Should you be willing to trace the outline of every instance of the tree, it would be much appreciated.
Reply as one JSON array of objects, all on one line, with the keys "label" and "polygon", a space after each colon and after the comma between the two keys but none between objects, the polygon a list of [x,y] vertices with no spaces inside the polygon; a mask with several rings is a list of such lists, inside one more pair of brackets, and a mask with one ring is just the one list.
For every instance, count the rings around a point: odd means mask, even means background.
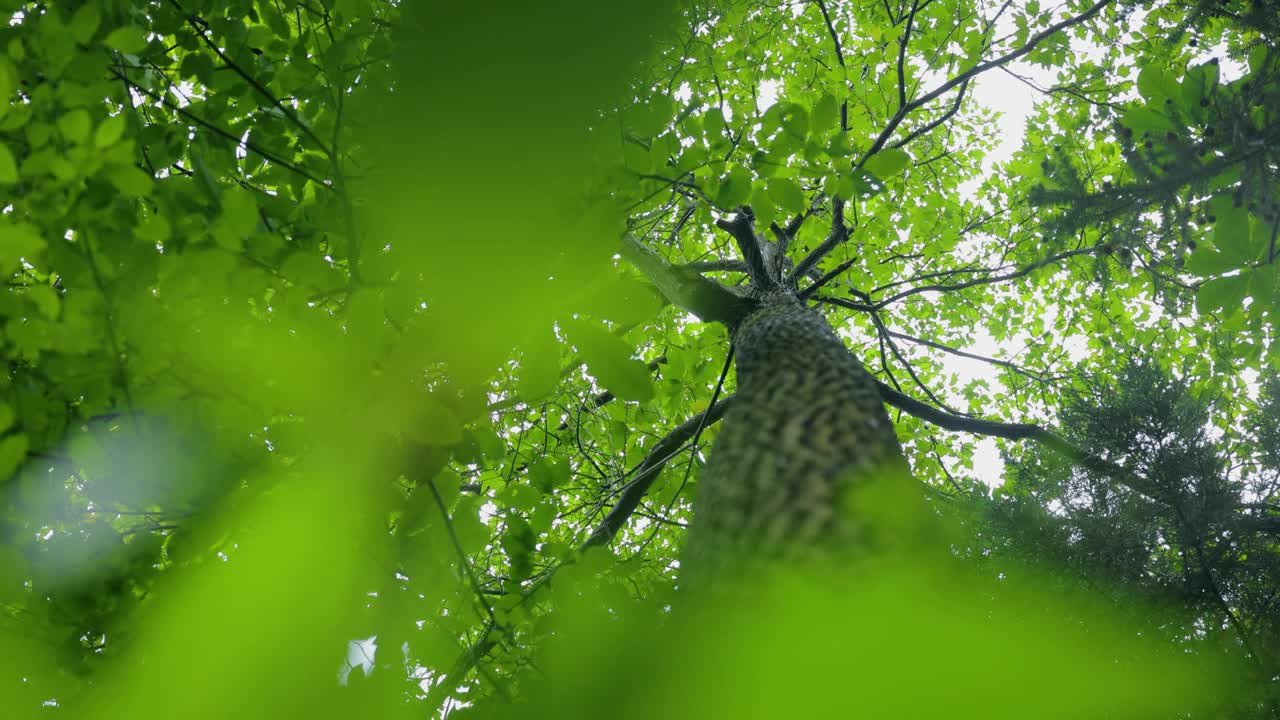
[{"label": "tree", "polygon": [[[1174,716],[1274,717],[1279,652],[1273,614],[1277,572],[1275,317],[1280,54],[1273,3],[968,3],[741,2],[495,4],[487,10],[346,0],[0,2],[13,19],[0,38],[0,181],[6,192],[0,232],[0,479],[0,702],[11,715],[242,715],[570,712],[745,714],[846,707],[828,688],[847,677],[881,678],[858,691],[867,712]],[[998,127],[981,91],[995,77],[1016,78],[1039,98],[1021,149],[991,162]],[[776,578],[780,561],[841,555],[827,577]],[[709,612],[696,609],[697,586],[752,594]],[[676,631],[709,641],[708,655],[679,656],[663,644]],[[976,466],[982,437],[1001,439],[1007,469]],[[371,650],[368,661],[332,682],[345,647]],[[989,365],[986,376],[961,376],[956,361]],[[596,671],[563,678],[589,652]],[[726,694],[742,676],[761,692]],[[845,649],[814,655],[813,637]]]}]

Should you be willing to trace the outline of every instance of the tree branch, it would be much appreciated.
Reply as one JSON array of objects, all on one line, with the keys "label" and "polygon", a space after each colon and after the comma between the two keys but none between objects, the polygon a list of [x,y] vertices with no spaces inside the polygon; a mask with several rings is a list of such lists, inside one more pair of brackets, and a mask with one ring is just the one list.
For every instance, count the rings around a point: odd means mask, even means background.
[{"label": "tree branch", "polygon": [[716,219],[716,226],[729,233],[734,239],[739,248],[749,276],[753,285],[762,290],[776,289],[778,285],[777,281],[769,272],[760,242],[755,233],[752,216],[744,212],[737,212],[732,220]]},{"label": "tree branch", "polygon": [[955,415],[908,396],[895,390],[879,380],[874,380],[882,398],[888,404],[913,416],[947,430],[1015,440],[1035,440],[1077,465],[1111,477],[1130,489],[1153,499],[1160,499],[1161,495],[1151,482],[1112,462],[1088,453],[1062,437],[1039,425],[1020,423],[1005,423]]},{"label": "tree branch", "polygon": [[113,67],[110,72],[130,87],[160,103],[165,107],[233,143],[257,154],[266,160],[289,170],[313,182],[321,188],[332,191],[330,184],[274,153],[263,149],[250,140],[245,140],[197,116],[151,90],[136,83]]},{"label": "tree branch", "polygon": [[833,198],[831,233],[823,242],[798,263],[786,280],[789,285],[795,284],[799,278],[806,276],[819,262],[837,246],[849,238],[849,233],[844,224],[844,202],[837,198]]},{"label": "tree branch", "polygon": [[1093,246],[1059,253],[1042,259],[1013,272],[1002,275],[971,280],[947,285],[939,284],[920,286],[897,293],[885,299],[875,302],[871,307],[877,311],[892,303],[910,296],[926,292],[947,292],[977,286],[1001,282],[1022,277],[1039,268],[1057,261],[1080,255],[1090,255],[1100,251],[1103,247]]},{"label": "tree branch", "polygon": [[748,312],[753,303],[720,284],[690,269],[673,265],[628,233],[622,240],[622,255],[638,267],[669,301],[708,322],[720,322],[732,327]]},{"label": "tree branch", "polygon": [[635,476],[622,492],[617,502],[582,546],[582,550],[609,543],[636,509],[668,460],[679,452],[684,445],[701,429],[721,419],[732,403],[735,396],[728,396],[718,400],[704,412],[691,417],[670,432],[652,448],[635,471]]}]

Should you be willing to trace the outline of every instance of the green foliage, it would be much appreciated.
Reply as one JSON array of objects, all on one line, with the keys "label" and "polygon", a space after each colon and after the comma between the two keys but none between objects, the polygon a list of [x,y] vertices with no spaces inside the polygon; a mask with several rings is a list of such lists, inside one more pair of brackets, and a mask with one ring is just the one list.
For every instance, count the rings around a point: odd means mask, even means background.
[{"label": "green foliage", "polygon": [[[992,500],[976,504],[982,518],[978,525],[999,550],[986,561],[998,566],[1014,557],[1060,568],[1060,582],[1083,586],[1124,612],[1137,600],[1169,608],[1147,631],[1177,644],[1199,647],[1204,654],[1229,653],[1242,641],[1257,662],[1246,674],[1265,673],[1280,636],[1272,606],[1274,591],[1280,581],[1280,558],[1274,538],[1280,527],[1277,515],[1255,500],[1270,493],[1280,475],[1274,448],[1276,388],[1269,382],[1260,403],[1234,409],[1228,398],[1194,397],[1185,383],[1148,362],[1137,362],[1069,397],[1061,416],[1073,440],[1127,469],[1120,479],[1094,469],[1075,469],[1032,447],[1011,463],[1006,481]],[[1239,689],[1228,703],[1241,712],[1264,711],[1274,699],[1274,688],[1264,683]],[[1211,432],[1213,417],[1243,412],[1244,418],[1219,432]]]},{"label": "green foliage", "polygon": [[[892,714],[903,696],[953,717],[1191,714],[1225,682],[1253,702],[1277,667],[1274,473],[1280,444],[1275,333],[1279,52],[1267,3],[996,9],[957,0],[913,4],[597,3],[377,3],[366,0],[73,0],[0,3],[0,299],[0,713],[5,717],[376,717],[519,712],[760,716],[803,709],[846,714],[845,677],[868,675],[867,711]],[[894,414],[917,477],[943,505],[981,510],[939,545],[960,557],[860,564],[822,590],[805,577],[761,581],[715,612],[686,606],[677,561],[714,423],[697,417],[735,391],[727,330],[675,308],[618,254],[626,233],[690,276],[700,271],[742,291],[737,245],[716,223],[749,206],[761,246],[793,268],[819,250],[800,287],[827,278],[809,297],[878,378],[949,417],[1055,424],[1079,446],[1162,489],[1155,496],[1030,445],[1012,454],[1008,472],[978,468],[975,435],[946,433],[922,415]],[[1041,97],[1021,149],[1005,163],[990,163],[996,119],[975,89],[1013,55],[1053,71],[1062,85]],[[990,373],[965,377],[951,360],[998,342]],[[352,641],[377,638],[368,668],[337,677]],[[1138,354],[1151,361],[1103,383],[1085,383]]]}]

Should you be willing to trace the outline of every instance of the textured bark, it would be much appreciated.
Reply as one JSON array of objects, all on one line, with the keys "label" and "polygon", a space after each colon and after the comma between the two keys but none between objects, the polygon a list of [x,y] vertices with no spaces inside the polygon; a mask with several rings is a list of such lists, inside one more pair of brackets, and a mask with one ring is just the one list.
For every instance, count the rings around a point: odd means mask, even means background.
[{"label": "textured bark", "polygon": [[904,475],[906,463],[873,378],[849,352],[825,320],[790,294],[778,292],[763,298],[760,307],[734,327],[738,396],[725,418],[700,482],[683,560],[682,585],[695,586],[742,577],[763,566],[783,561],[822,559],[842,554],[867,540],[857,513],[849,511],[850,491],[881,475]]}]

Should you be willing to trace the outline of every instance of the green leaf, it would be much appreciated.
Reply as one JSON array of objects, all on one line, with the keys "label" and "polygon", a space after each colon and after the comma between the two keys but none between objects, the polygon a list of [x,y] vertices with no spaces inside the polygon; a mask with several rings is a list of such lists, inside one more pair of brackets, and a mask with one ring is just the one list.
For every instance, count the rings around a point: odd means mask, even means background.
[{"label": "green leaf", "polygon": [[1218,82],[1220,69],[1218,63],[1205,63],[1188,69],[1181,83],[1181,103],[1184,108],[1188,108],[1196,115],[1200,117],[1204,116],[1204,110],[1200,106],[1200,101],[1210,96],[1216,87]]},{"label": "green leaf", "polygon": [[101,20],[101,13],[97,2],[92,0],[79,8],[71,17],[69,28],[76,41],[81,44],[88,44],[99,27]]},{"label": "green leaf", "polygon": [[813,106],[812,119],[812,124],[815,132],[824,132],[838,129],[838,104],[836,98],[830,94],[826,94]]},{"label": "green leaf", "polygon": [[801,105],[794,103],[779,103],[779,121],[786,135],[797,140],[804,140],[810,132],[810,119],[808,111]]},{"label": "green leaf", "polygon": [[735,165],[729,172],[722,182],[716,198],[717,205],[724,210],[731,210],[746,203],[752,191],[752,178],[750,172],[742,166]]},{"label": "green leaf", "polygon": [[513,482],[506,487],[495,497],[505,508],[522,511],[529,511],[538,503],[542,495],[538,488],[523,482]]},{"label": "green leaf", "polygon": [[126,126],[126,116],[122,113],[106,118],[94,132],[93,145],[98,148],[106,148],[116,143],[122,136]]},{"label": "green leaf", "polygon": [[831,192],[833,195],[842,199],[853,199],[857,191],[853,174],[845,172],[835,178]]},{"label": "green leaf", "polygon": [[0,438],[0,484],[11,477],[26,457],[29,441],[25,434],[17,434]]},{"label": "green leaf", "polygon": [[786,178],[772,178],[768,184],[768,192],[769,196],[779,208],[789,215],[797,214],[803,211],[807,205],[805,196],[801,187],[796,181]]},{"label": "green leaf", "polygon": [[142,29],[132,26],[124,26],[110,32],[103,41],[106,46],[124,53],[137,54],[146,47],[147,43],[146,35]]},{"label": "green leaf", "polygon": [[527,578],[532,574],[533,566],[532,556],[536,543],[536,536],[527,522],[522,518],[516,515],[508,515],[506,519],[506,528],[501,537],[500,544],[509,561],[511,567],[510,571],[512,580],[518,582]]},{"label": "green leaf", "polygon": [[1137,81],[1138,92],[1151,104],[1162,103],[1167,98],[1172,98],[1178,95],[1177,91],[1178,87],[1170,73],[1155,65],[1147,65],[1140,70]]},{"label": "green leaf", "polygon": [[77,109],[69,112],[59,117],[56,122],[59,132],[66,141],[76,144],[83,144],[88,138],[91,127],[91,119],[87,110]]},{"label": "green leaf", "polygon": [[149,195],[154,184],[154,179],[140,168],[130,165],[118,165],[107,168],[104,173],[109,182],[127,197],[143,197]]},{"label": "green leaf", "polygon": [[453,410],[432,392],[414,397],[415,406],[411,421],[407,423],[406,432],[408,437],[431,446],[451,446],[462,440],[463,436],[462,422]]},{"label": "green leaf", "polygon": [[1228,258],[1211,245],[1201,245],[1190,255],[1185,267],[1188,272],[1203,277],[1218,275],[1239,268],[1239,262]]},{"label": "green leaf", "polygon": [[887,180],[901,173],[909,163],[910,157],[905,151],[899,148],[885,148],[868,159],[862,169],[869,171],[882,180]]},{"label": "green leaf", "polygon": [[707,161],[708,155],[708,149],[700,142],[696,142],[685,148],[680,152],[675,169],[676,173],[684,173],[691,172],[702,166]]},{"label": "green leaf", "polygon": [[1167,114],[1152,109],[1144,104],[1127,108],[1121,115],[1121,123],[1138,135],[1147,132],[1163,132],[1174,129],[1172,121]]},{"label": "green leaf", "polygon": [[624,341],[598,325],[580,320],[569,320],[562,325],[571,342],[578,346],[590,372],[609,390],[623,400],[646,402],[652,398],[654,393],[651,373],[644,362],[631,358],[632,350]]},{"label": "green leaf", "polygon": [[1229,197],[1221,196],[1211,201],[1211,207],[1217,218],[1212,230],[1213,243],[1228,261],[1241,265],[1256,261],[1259,256],[1259,250],[1253,242],[1250,216],[1247,210],[1242,207],[1235,207]]},{"label": "green leaf", "polygon": [[141,239],[148,241],[153,244],[159,244],[163,243],[169,239],[171,232],[171,225],[164,215],[152,215],[149,216],[135,231],[137,236]]},{"label": "green leaf", "polygon": [[1249,294],[1254,300],[1251,310],[1256,311],[1261,308],[1274,309],[1277,296],[1277,286],[1280,282],[1280,266],[1274,265],[1267,266],[1253,269],[1249,274],[1250,287]]},{"label": "green leaf", "polygon": [[703,120],[705,132],[709,140],[717,139],[722,137],[726,126],[724,115],[719,108],[713,107],[706,114]]},{"label": "green leaf", "polygon": [[252,234],[258,225],[259,219],[258,209],[255,199],[248,191],[237,186],[224,191],[221,197],[222,210],[212,229],[215,240],[220,246],[233,250],[240,250],[246,237]]},{"label": "green leaf", "polygon": [[13,424],[16,418],[13,408],[7,403],[0,401],[0,433],[8,430]]},{"label": "green leaf", "polygon": [[1251,74],[1256,75],[1260,74],[1264,67],[1267,58],[1270,52],[1266,43],[1259,42],[1251,48],[1247,57],[1247,62]]},{"label": "green leaf", "polygon": [[14,157],[8,147],[2,142],[0,142],[0,184],[13,184],[18,182],[19,177],[18,171]]},{"label": "green leaf", "polygon": [[459,499],[450,516],[454,530],[463,549],[468,554],[476,552],[489,542],[492,537],[492,530],[479,519],[480,498],[472,496]]},{"label": "green leaf", "polygon": [[635,134],[643,138],[647,138],[657,135],[662,132],[673,119],[674,113],[674,104],[669,98],[659,96],[654,98],[648,103],[631,108],[627,113],[626,118],[628,123]]},{"label": "green leaf", "polygon": [[1249,286],[1248,278],[1241,275],[1236,275],[1227,277],[1217,278],[1206,281],[1197,289],[1196,298],[1196,308],[1202,315],[1225,309],[1229,314],[1240,308]]},{"label": "green leaf", "polygon": [[46,244],[36,227],[27,223],[12,223],[0,221],[0,275],[7,275],[16,271],[20,266],[20,260],[34,261],[45,250]]},{"label": "green leaf", "polygon": [[585,301],[585,305],[593,316],[602,319],[606,319],[623,326],[631,326],[650,321],[669,303],[651,283],[630,277],[613,275],[606,277]]},{"label": "green leaf", "polygon": [[865,171],[857,171],[849,175],[854,187],[854,195],[868,197],[876,195],[883,191],[885,187],[883,181],[873,174]]},{"label": "green leaf", "polygon": [[28,301],[34,305],[43,317],[52,320],[57,320],[60,303],[60,297],[55,289],[47,285],[35,285],[28,288],[25,294]]},{"label": "green leaf", "polygon": [[755,215],[757,226],[766,227],[777,218],[777,207],[773,198],[764,185],[756,184],[753,188],[749,203]]},{"label": "green leaf", "polygon": [[6,58],[0,55],[0,119],[5,118],[11,107],[11,103],[14,87],[14,71],[11,65]]},{"label": "green leaf", "polygon": [[528,402],[535,402],[544,398],[551,394],[560,382],[559,343],[549,329],[533,334],[524,348],[517,378],[517,392],[521,400]]}]

